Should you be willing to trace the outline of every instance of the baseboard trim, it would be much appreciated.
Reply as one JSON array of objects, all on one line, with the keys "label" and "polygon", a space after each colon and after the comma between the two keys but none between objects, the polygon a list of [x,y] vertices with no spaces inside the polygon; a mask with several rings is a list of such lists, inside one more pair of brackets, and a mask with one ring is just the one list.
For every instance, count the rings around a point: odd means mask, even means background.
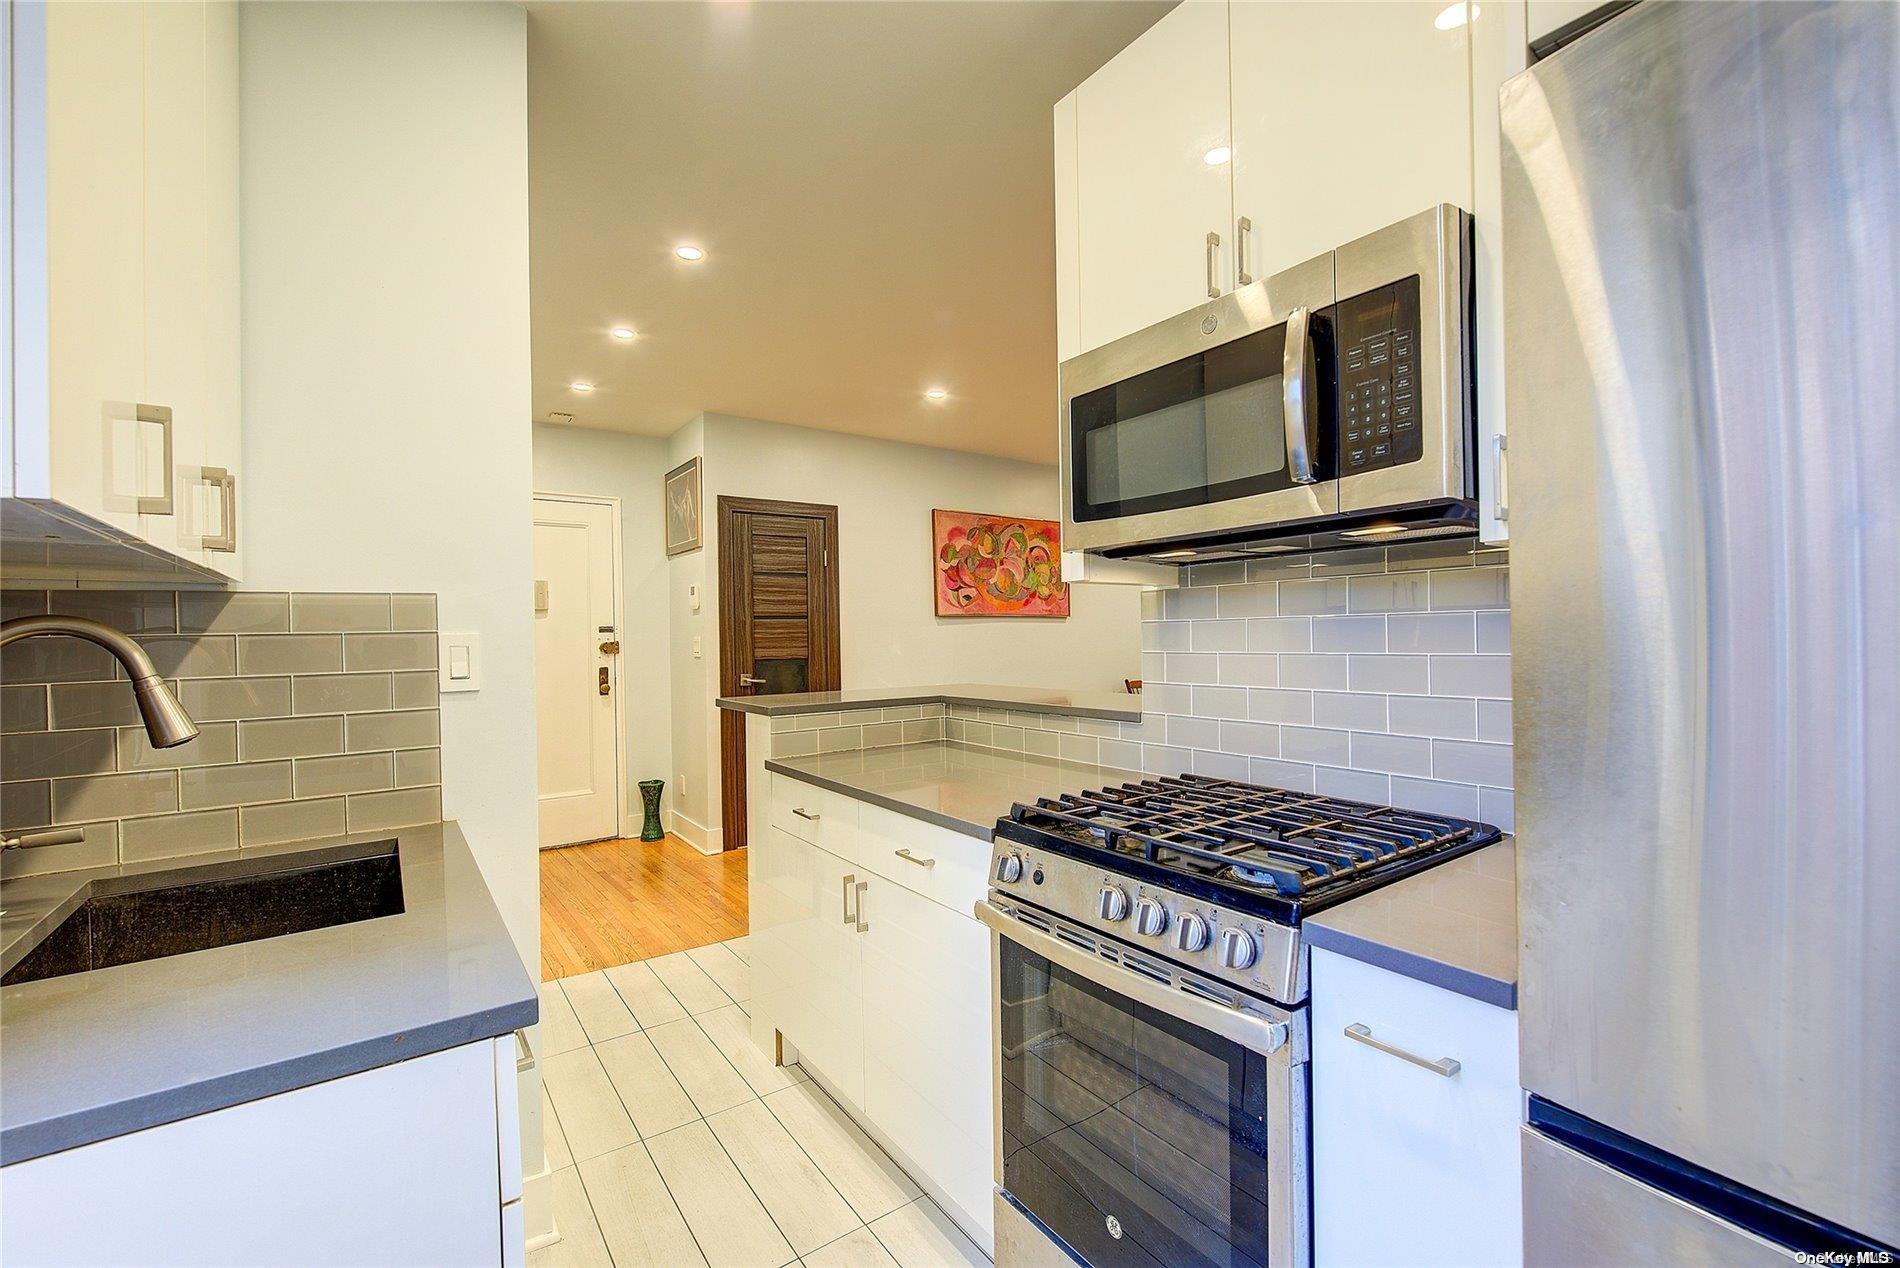
[{"label": "baseboard trim", "polygon": [[722,846],[720,830],[708,828],[676,809],[671,812],[673,833],[705,855],[720,854]]}]

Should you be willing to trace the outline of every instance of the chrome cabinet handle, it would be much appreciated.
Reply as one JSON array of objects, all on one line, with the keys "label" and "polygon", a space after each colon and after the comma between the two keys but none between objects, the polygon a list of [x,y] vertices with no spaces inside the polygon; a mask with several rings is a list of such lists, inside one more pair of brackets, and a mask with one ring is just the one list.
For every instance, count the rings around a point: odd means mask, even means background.
[{"label": "chrome cabinet handle", "polygon": [[794,807],[792,813],[796,816],[811,822],[818,822],[822,817],[819,813],[811,812],[801,807]]},{"label": "chrome cabinet handle", "polygon": [[925,858],[915,855],[907,848],[898,848],[895,852],[898,857],[908,862],[927,868],[934,868],[937,861],[933,858]]},{"label": "chrome cabinet handle", "polygon": [[1311,453],[1309,349],[1310,345],[1310,311],[1304,306],[1293,309],[1286,322],[1283,355],[1283,421],[1289,476],[1295,483],[1310,484],[1315,482]]},{"label": "chrome cabinet handle", "polygon": [[162,428],[162,448],[161,469],[164,474],[164,491],[161,496],[149,497],[140,496],[137,500],[137,509],[140,514],[171,515],[175,512],[173,473],[173,412],[170,407],[141,403],[135,405],[135,418],[138,423],[156,423]]},{"label": "chrome cabinet handle", "polygon": [[1503,432],[1493,436],[1493,475],[1496,519],[1501,523],[1509,521],[1508,492],[1507,437]]},{"label": "chrome cabinet handle", "polygon": [[1236,251],[1237,285],[1248,285],[1254,280],[1246,268],[1249,238],[1253,227],[1250,218],[1242,216],[1237,220]]},{"label": "chrome cabinet handle", "polygon": [[857,919],[856,914],[852,912],[851,907],[852,888],[855,881],[855,874],[848,874],[842,877],[842,909],[843,923],[848,926],[853,924]]},{"label": "chrome cabinet handle", "polygon": [[0,849],[8,850],[80,843],[87,839],[84,827],[49,829],[12,836],[0,837]]},{"label": "chrome cabinet handle", "polygon": [[1428,1059],[1375,1038],[1369,1028],[1361,1023],[1353,1023],[1343,1030],[1347,1038],[1430,1071],[1443,1077],[1454,1077],[1461,1071],[1461,1063],[1452,1058]]},{"label": "chrome cabinet handle", "polygon": [[857,900],[855,918],[855,931],[861,933],[866,932],[871,927],[863,918],[864,896],[869,883],[859,882],[855,886]]},{"label": "chrome cabinet handle", "polygon": [[219,489],[220,507],[220,534],[213,536],[206,536],[201,539],[203,550],[230,553],[237,550],[237,540],[235,476],[225,468],[203,467],[200,473],[201,482]]},{"label": "chrome cabinet handle", "polygon": [[1206,234],[1205,245],[1205,270],[1208,298],[1218,298],[1221,294],[1215,274],[1215,259],[1220,240],[1218,233],[1210,231]]}]

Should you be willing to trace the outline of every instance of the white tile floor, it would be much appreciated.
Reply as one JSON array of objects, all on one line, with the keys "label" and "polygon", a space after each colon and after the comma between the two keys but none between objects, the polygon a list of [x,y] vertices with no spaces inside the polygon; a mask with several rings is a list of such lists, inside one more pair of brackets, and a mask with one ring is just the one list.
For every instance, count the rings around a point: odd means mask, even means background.
[{"label": "white tile floor", "polygon": [[554,1177],[554,1210],[562,1241],[530,1254],[530,1267],[778,1268],[792,1263],[821,1268],[903,1265],[907,1268],[987,1268],[988,1261],[929,1198],[796,1066],[778,1068],[750,1040],[745,1005],[750,995],[745,937],[545,984],[541,987],[545,1140]]}]

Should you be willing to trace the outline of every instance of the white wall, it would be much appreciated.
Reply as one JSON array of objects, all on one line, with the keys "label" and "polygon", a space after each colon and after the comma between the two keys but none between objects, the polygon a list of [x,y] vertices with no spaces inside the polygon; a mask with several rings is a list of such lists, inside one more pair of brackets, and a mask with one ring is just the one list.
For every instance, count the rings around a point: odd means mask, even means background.
[{"label": "white wall", "polygon": [[[675,832],[701,849],[718,850],[720,837],[716,773],[718,769],[718,727],[705,705],[717,685],[717,621],[708,582],[716,573],[708,548],[668,559],[670,651],[675,795],[671,798],[670,825]],[[706,427],[704,418],[695,418],[668,439],[668,470],[704,453]],[[692,591],[697,586],[701,610],[692,611]],[[713,504],[709,495],[704,502],[709,515]]]},{"label": "white wall", "polygon": [[839,508],[840,617],[843,685],[847,688],[965,682],[1114,691],[1141,672],[1139,591],[1131,587],[1075,585],[1071,618],[1064,620],[1009,618],[938,618],[934,612],[930,510],[937,507],[1054,519],[1059,511],[1056,470],[1044,465],[714,414],[702,415],[707,530],[699,580],[705,600],[701,613],[676,622],[676,636],[703,638],[700,660],[675,658],[676,671],[689,676],[698,699],[697,723],[676,688],[676,759],[685,814],[715,832],[718,826],[718,727],[711,702],[717,695],[716,497],[726,495],[836,504]]},{"label": "white wall", "polygon": [[662,491],[664,474],[671,464],[666,439],[536,423],[532,430],[535,491],[613,497],[620,500],[623,617],[619,677],[627,731],[620,744],[628,774],[627,792],[636,830],[640,804],[636,782],[653,777],[667,781],[666,802],[674,800],[669,610],[669,572],[663,548]]},{"label": "white wall", "polygon": [[[540,977],[533,659],[525,13],[514,4],[247,4],[242,11],[241,179],[245,456],[240,515],[251,588],[437,592],[441,629],[482,635],[482,689],[442,698],[443,811],[460,822],[525,962]],[[523,1095],[527,1158],[540,1158],[539,1095]]]}]

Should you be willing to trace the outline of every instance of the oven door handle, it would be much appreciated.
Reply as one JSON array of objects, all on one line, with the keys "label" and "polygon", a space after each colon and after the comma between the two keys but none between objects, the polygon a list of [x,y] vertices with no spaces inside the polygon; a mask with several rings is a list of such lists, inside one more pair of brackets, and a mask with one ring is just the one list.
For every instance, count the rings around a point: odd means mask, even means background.
[{"label": "oven door handle", "polygon": [[1309,308],[1302,306],[1291,310],[1285,325],[1282,372],[1283,390],[1283,421],[1289,478],[1298,485],[1315,483],[1312,458],[1311,396],[1312,388],[1308,354],[1311,340],[1311,316]]},{"label": "oven door handle", "polygon": [[1284,1047],[1290,1039],[1289,1015],[1273,1009],[1282,1019],[1234,1010],[1162,984],[1134,972],[1121,969],[1059,939],[1012,918],[987,901],[978,900],[973,913],[995,933],[1077,975],[1122,994],[1129,999],[1265,1055]]}]

